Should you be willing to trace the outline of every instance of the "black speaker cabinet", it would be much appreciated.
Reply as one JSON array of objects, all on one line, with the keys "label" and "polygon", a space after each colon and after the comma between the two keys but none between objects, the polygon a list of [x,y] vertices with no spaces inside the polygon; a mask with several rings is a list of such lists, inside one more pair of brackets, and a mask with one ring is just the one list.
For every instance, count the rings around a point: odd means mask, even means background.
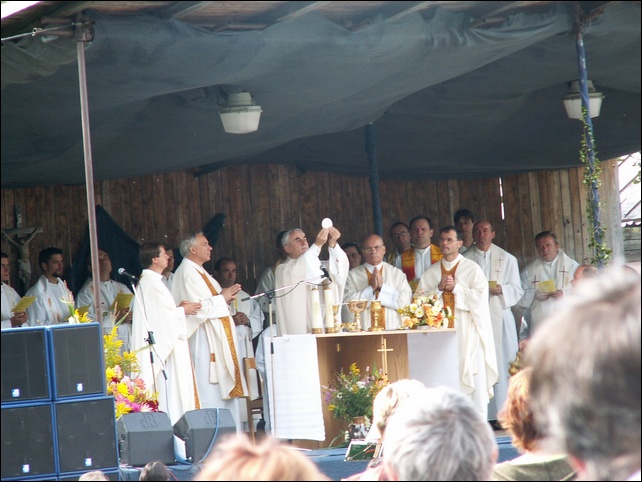
[{"label": "black speaker cabinet", "polygon": [[44,327],[34,327],[32,328],[24,328],[2,329],[1,334],[1,359],[2,363],[1,378],[1,403],[51,400],[50,378],[48,368],[48,346]]},{"label": "black speaker cabinet", "polygon": [[110,396],[102,397],[87,397],[54,402],[59,460],[59,472],[64,473],[68,472],[89,471],[98,469],[118,467],[118,459],[114,399]]},{"label": "black speaker cabinet", "polygon": [[118,419],[118,437],[121,463],[133,466],[143,466],[152,461],[161,461],[167,465],[175,463],[173,432],[169,417],[165,412],[140,412],[125,414]]},{"label": "black speaker cabinet", "polygon": [[94,396],[106,394],[105,372],[103,357],[102,333],[98,323],[71,324],[57,325],[48,327],[51,358],[51,364],[53,395],[54,399],[90,395]]},{"label": "black speaker cabinet", "polygon": [[200,462],[208,454],[208,450],[213,443],[221,436],[228,433],[236,433],[236,425],[230,410],[226,409],[211,408],[207,409],[194,410],[186,412],[174,425],[173,429],[175,435],[185,442],[186,455],[189,461]]},{"label": "black speaker cabinet", "polygon": [[2,480],[9,478],[24,478],[35,475],[51,475],[55,478],[56,471],[55,458],[55,450],[52,419],[52,403],[38,403],[3,406],[1,410],[1,448],[2,460],[0,473]]}]

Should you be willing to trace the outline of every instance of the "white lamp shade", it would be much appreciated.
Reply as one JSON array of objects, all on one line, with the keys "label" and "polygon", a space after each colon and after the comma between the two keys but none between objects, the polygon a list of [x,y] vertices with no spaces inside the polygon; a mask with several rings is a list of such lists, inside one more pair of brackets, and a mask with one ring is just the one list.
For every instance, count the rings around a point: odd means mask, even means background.
[{"label": "white lamp shade", "polygon": [[237,94],[229,94],[227,103],[219,112],[219,113],[225,132],[237,134],[242,134],[257,131],[262,111],[260,106],[254,105],[250,94],[246,92],[242,92]]},{"label": "white lamp shade", "polygon": [[[563,97],[564,104],[568,117],[572,119],[580,119],[583,117],[582,110],[582,100],[579,91],[579,81],[573,81],[570,85],[570,93]],[[589,94],[589,112],[591,118],[599,116],[602,102],[604,96],[601,92],[596,92],[593,83],[589,80],[587,83]]]}]

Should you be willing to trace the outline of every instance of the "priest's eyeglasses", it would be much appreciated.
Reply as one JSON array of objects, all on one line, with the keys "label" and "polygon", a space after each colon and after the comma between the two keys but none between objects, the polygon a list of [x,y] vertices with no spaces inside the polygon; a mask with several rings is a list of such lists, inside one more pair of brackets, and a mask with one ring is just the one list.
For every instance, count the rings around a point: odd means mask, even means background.
[{"label": "priest's eyeglasses", "polygon": [[371,253],[375,251],[379,251],[383,249],[385,247],[381,245],[377,245],[372,247],[363,248],[363,251],[366,253]]},{"label": "priest's eyeglasses", "polygon": [[402,232],[395,233],[391,236],[396,239],[407,237],[411,234],[407,231],[404,231]]}]

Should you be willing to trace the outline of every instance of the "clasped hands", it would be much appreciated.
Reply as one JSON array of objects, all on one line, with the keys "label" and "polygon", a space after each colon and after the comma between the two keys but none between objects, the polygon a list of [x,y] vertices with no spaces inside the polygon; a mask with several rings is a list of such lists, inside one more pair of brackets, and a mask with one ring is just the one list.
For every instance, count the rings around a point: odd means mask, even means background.
[{"label": "clasped hands", "polygon": [[452,292],[454,289],[456,284],[453,276],[451,275],[444,275],[446,276],[442,276],[442,278],[438,286],[438,289],[443,292]]},{"label": "clasped hands", "polygon": [[373,272],[369,283],[373,290],[374,291],[381,290],[381,289],[383,285],[382,270],[375,267],[373,270]]}]

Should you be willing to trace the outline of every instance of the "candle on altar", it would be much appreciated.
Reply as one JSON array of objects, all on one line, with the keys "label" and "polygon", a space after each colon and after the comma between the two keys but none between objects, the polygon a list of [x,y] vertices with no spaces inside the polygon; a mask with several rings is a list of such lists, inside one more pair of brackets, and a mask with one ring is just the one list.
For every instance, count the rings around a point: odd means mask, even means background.
[{"label": "candle on altar", "polygon": [[333,310],[334,298],[332,288],[329,286],[325,286],[324,291],[324,299],[325,307],[324,305],[325,319],[325,323],[326,333],[330,329],[334,330],[334,315]]},{"label": "candle on altar", "polygon": [[317,334],[322,332],[322,321],[320,305],[320,300],[319,291],[317,287],[311,288],[312,314],[312,333]]}]

